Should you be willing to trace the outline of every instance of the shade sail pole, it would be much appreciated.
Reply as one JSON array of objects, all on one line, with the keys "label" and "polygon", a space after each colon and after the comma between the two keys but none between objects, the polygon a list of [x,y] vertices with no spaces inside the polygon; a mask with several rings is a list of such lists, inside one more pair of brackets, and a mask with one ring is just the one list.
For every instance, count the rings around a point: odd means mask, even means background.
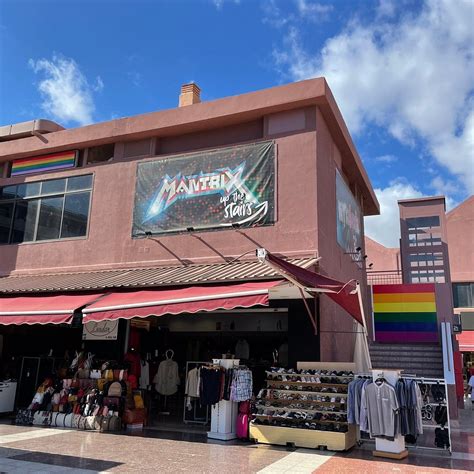
[{"label": "shade sail pole", "polygon": [[366,352],[367,360],[369,365],[369,369],[373,368],[372,367],[371,359],[368,341],[368,337],[367,326],[365,317],[365,313],[363,305],[361,291],[359,282],[357,282],[356,290],[360,307],[363,323],[362,327],[364,344],[364,348]]}]

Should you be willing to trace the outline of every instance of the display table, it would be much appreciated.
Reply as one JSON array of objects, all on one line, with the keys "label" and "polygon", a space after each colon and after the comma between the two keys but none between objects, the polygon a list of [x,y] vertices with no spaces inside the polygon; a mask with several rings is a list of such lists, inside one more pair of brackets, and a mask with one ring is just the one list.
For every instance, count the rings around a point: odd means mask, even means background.
[{"label": "display table", "polygon": [[353,379],[354,364],[299,362],[296,371],[267,371],[267,387],[257,399],[249,432],[249,439],[259,443],[282,445],[290,445],[306,448],[324,448],[336,451],[345,451],[356,444],[356,427],[347,423],[347,386]]},{"label": "display table", "polygon": [[319,448],[323,447],[329,450],[336,451],[343,451],[351,448],[356,442],[356,427],[353,425],[349,425],[349,429],[347,433],[342,433],[283,427],[250,424],[250,428],[249,437],[256,442],[265,444],[288,445],[288,444],[303,448]]}]

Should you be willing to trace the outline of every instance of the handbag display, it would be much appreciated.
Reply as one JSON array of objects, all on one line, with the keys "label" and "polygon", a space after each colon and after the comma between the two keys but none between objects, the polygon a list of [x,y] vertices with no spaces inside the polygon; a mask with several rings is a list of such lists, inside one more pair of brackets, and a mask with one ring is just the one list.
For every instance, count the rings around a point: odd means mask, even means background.
[{"label": "handbag display", "polygon": [[89,379],[90,377],[90,373],[89,369],[78,369],[77,374],[77,378],[82,379]]},{"label": "handbag display", "polygon": [[112,431],[120,431],[122,426],[121,425],[121,419],[117,416],[104,416],[102,422],[101,427],[101,431],[105,432]]},{"label": "handbag display", "polygon": [[73,426],[73,420],[75,415],[72,413],[68,413],[70,414],[65,415],[63,422],[63,426],[67,428],[72,428]]},{"label": "handbag display", "polygon": [[54,413],[52,414],[51,425],[53,427],[64,427],[64,420],[66,416],[66,414],[60,413]]},{"label": "handbag display", "polygon": [[122,394],[122,385],[117,381],[112,383],[111,383],[107,391],[107,397],[120,397]]},{"label": "handbag display", "polygon": [[31,410],[19,410],[17,413],[16,417],[15,422],[16,425],[29,426],[33,424],[33,420],[34,412]]},{"label": "handbag display", "polygon": [[93,379],[101,379],[102,375],[102,371],[98,369],[94,369],[90,370],[90,378]]},{"label": "handbag display", "polygon": [[103,378],[107,381],[113,381],[114,379],[114,377],[113,370],[109,369],[107,369],[103,371]]},{"label": "handbag display", "polygon": [[51,419],[52,413],[47,411],[38,411],[34,413],[33,418],[33,425],[40,426],[50,426],[51,424]]},{"label": "handbag display", "polygon": [[86,430],[86,427],[87,417],[80,415],[80,417],[78,423],[78,429],[82,430]]},{"label": "handbag display", "polygon": [[74,414],[72,420],[71,427],[77,429],[79,428],[79,425],[80,419],[83,417],[79,414]]}]

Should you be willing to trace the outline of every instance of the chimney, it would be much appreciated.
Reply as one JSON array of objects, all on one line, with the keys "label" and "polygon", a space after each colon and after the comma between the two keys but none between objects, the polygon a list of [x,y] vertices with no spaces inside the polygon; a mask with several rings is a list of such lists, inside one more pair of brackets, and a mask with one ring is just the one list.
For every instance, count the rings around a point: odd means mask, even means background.
[{"label": "chimney", "polygon": [[188,83],[190,84],[185,84],[181,86],[181,93],[179,97],[179,107],[187,106],[201,102],[200,95],[200,89],[198,85],[194,83]]}]

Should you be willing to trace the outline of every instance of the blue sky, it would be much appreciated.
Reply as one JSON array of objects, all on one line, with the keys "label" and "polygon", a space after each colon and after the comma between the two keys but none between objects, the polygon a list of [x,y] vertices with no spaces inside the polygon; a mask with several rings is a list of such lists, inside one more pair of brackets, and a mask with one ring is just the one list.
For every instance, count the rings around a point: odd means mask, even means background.
[{"label": "blue sky", "polygon": [[195,80],[201,87],[204,101],[322,75],[326,77],[340,107],[380,200],[383,215],[366,219],[367,233],[386,245],[396,245],[398,236],[397,199],[427,195],[446,194],[449,208],[464,200],[474,190],[474,2],[470,0],[411,1],[405,0],[342,1],[288,0],[195,0],[157,1],[131,0],[44,0],[2,0],[0,6],[0,126],[40,117],[49,118],[69,127],[152,111],[176,107],[180,84]]}]

